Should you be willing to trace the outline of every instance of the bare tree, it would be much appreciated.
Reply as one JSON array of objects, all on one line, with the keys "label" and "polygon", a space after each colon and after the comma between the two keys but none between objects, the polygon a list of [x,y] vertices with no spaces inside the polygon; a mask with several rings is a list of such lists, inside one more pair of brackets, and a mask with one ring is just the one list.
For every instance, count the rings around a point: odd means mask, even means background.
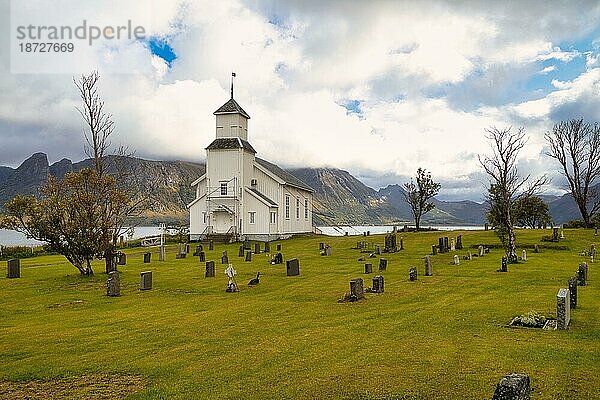
[{"label": "bare tree", "polygon": [[583,118],[555,123],[553,129],[545,134],[545,138],[550,146],[550,150],[546,154],[560,162],[562,169],[561,174],[566,177],[570,191],[577,205],[586,227],[592,226],[592,219],[600,210],[600,202],[597,191],[594,186],[600,176],[600,126],[596,123],[592,125],[584,122]]},{"label": "bare tree", "polygon": [[526,143],[524,129],[520,127],[515,133],[511,127],[501,129],[493,127],[486,129],[486,137],[490,143],[492,155],[478,155],[480,164],[490,178],[490,185],[488,189],[488,200],[490,204],[490,211],[495,217],[493,222],[495,226],[497,234],[503,243],[509,262],[517,262],[516,245],[516,235],[514,227],[514,203],[517,199],[534,195],[549,180],[544,176],[530,183],[530,175],[521,177],[516,165],[518,155]]},{"label": "bare tree", "polygon": [[420,221],[422,216],[435,208],[435,204],[428,201],[438,194],[441,187],[441,184],[434,182],[432,178],[431,173],[427,173],[426,169],[418,168],[416,178],[416,185],[413,180],[404,184],[405,191],[404,195],[411,208],[415,221],[416,230],[418,231],[420,227]]}]

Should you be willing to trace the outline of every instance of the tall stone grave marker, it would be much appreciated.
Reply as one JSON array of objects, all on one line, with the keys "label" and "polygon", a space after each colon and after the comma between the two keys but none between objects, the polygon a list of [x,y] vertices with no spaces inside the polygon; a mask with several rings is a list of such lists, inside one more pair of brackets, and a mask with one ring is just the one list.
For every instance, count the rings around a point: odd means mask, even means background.
[{"label": "tall stone grave marker", "polygon": [[577,277],[570,277],[568,281],[568,285],[570,296],[570,309],[572,309],[576,308],[577,304]]},{"label": "tall stone grave marker", "polygon": [[245,260],[246,262],[250,262],[252,259],[252,252],[250,251],[246,251],[246,255]]},{"label": "tall stone grave marker", "polygon": [[213,261],[207,261],[205,267],[205,278],[211,277],[215,277],[215,262]]},{"label": "tall stone grave marker", "polygon": [[121,274],[117,271],[112,271],[108,273],[107,286],[107,296],[112,297],[116,297],[120,296],[120,278],[119,274]]},{"label": "tall stone grave marker", "polygon": [[580,265],[579,263],[577,278],[578,276],[578,285],[581,286],[585,286],[587,281],[588,270],[588,266],[587,263],[581,263]]},{"label": "tall stone grave marker", "polygon": [[203,251],[199,252],[198,256],[199,258],[199,262],[205,262],[205,253],[206,252]]},{"label": "tall stone grave marker", "polygon": [[462,235],[459,235],[457,236],[456,249],[459,250],[463,249],[462,239]]},{"label": "tall stone grave marker", "polygon": [[18,259],[11,259],[7,261],[7,278],[20,278],[20,260]]},{"label": "tall stone grave marker", "polygon": [[375,293],[383,293],[384,291],[384,277],[380,275],[378,275],[372,278],[372,292]]},{"label": "tall stone grave marker", "polygon": [[299,262],[297,258],[292,258],[294,259],[287,260],[286,263],[286,272],[287,276],[296,276],[300,274],[299,271]]},{"label": "tall stone grave marker", "polygon": [[356,301],[360,300],[364,298],[364,291],[363,282],[362,278],[355,278],[350,281],[350,301]]},{"label": "tall stone grave marker", "polygon": [[567,329],[570,321],[570,294],[568,289],[560,288],[557,297],[557,309],[556,313],[557,317],[557,329]]},{"label": "tall stone grave marker", "polygon": [[266,253],[270,253],[270,242],[266,241],[264,244],[264,252]]},{"label": "tall stone grave marker", "polygon": [[381,258],[379,261],[379,271],[383,271],[387,270],[387,259]]},{"label": "tall stone grave marker", "polygon": [[431,261],[429,256],[425,256],[425,260],[424,258],[425,264],[425,276],[432,276],[432,266]]},{"label": "tall stone grave marker", "polygon": [[140,290],[148,290],[152,289],[152,271],[145,271],[140,273]]},{"label": "tall stone grave marker", "polygon": [[149,252],[145,252],[147,253],[144,253],[143,259],[143,263],[150,263],[151,261],[151,253]]},{"label": "tall stone grave marker", "polygon": [[165,261],[166,259],[166,247],[167,246],[163,245],[159,247],[159,261]]}]

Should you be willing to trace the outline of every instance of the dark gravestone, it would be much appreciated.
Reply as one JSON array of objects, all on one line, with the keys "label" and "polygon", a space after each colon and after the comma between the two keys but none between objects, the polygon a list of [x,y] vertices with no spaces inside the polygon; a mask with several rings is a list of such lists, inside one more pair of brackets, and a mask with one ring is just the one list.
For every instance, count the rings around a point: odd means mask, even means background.
[{"label": "dark gravestone", "polygon": [[264,243],[264,252],[266,253],[270,253],[270,241],[269,243],[268,241]]},{"label": "dark gravestone", "polygon": [[429,256],[425,256],[425,276],[431,276],[433,275],[432,270],[432,266],[431,261]]},{"label": "dark gravestone", "polygon": [[239,248],[238,255],[238,257],[244,257],[245,255],[245,250],[243,245],[242,244]]},{"label": "dark gravestone", "polygon": [[251,250],[251,244],[250,240],[246,238],[243,243],[243,246],[244,250]]},{"label": "dark gravestone", "polygon": [[276,264],[282,264],[283,262],[283,258],[282,253],[278,252],[275,256],[273,260],[273,263]]},{"label": "dark gravestone", "polygon": [[260,243],[255,243],[254,246],[254,254],[260,254],[261,250],[260,252]]},{"label": "dark gravestone", "polygon": [[213,240],[210,240],[209,243],[209,249],[211,252],[214,248],[214,245]]},{"label": "dark gravestone", "polygon": [[20,278],[20,260],[18,259],[11,259],[7,261],[7,278]]},{"label": "dark gravestone", "polygon": [[432,245],[432,255],[437,255],[437,247],[436,245]]},{"label": "dark gravestone", "polygon": [[587,281],[588,271],[588,267],[587,263],[581,263],[578,268],[577,275],[578,285],[581,286],[585,286]]},{"label": "dark gravestone", "polygon": [[370,236],[370,231],[366,231],[366,236]]},{"label": "dark gravestone", "polygon": [[384,280],[383,276],[379,275],[376,276],[372,278],[372,292],[375,293],[383,293],[384,291]]},{"label": "dark gravestone", "polygon": [[395,233],[390,233],[392,234],[386,234],[385,238],[385,242],[384,251],[387,252],[395,252],[398,250],[397,239]]},{"label": "dark gravestone", "polygon": [[188,243],[185,243],[184,246],[184,250],[185,254],[188,254],[189,252],[190,247]]},{"label": "dark gravestone", "polygon": [[570,277],[568,281],[568,285],[570,296],[570,309],[572,309],[576,308],[577,304],[577,277]]},{"label": "dark gravestone", "polygon": [[198,244],[196,247],[196,250],[194,254],[192,255],[197,256],[198,256],[200,252],[204,251],[203,250],[203,248],[202,244]]},{"label": "dark gravestone", "polygon": [[456,249],[459,250],[463,249],[462,239],[462,235],[458,235],[457,237],[456,244]]},{"label": "dark gravestone", "polygon": [[444,247],[444,252],[448,252],[449,250],[449,239],[448,237],[444,237],[443,241]]},{"label": "dark gravestone", "polygon": [[438,238],[438,243],[439,251],[440,253],[444,253],[444,241],[443,237],[439,237],[441,238]]},{"label": "dark gravestone", "polygon": [[557,322],[557,329],[567,329],[570,321],[570,295],[569,290],[565,288],[560,288],[557,297],[557,304],[556,308]]},{"label": "dark gravestone", "polygon": [[489,227],[488,223],[485,223],[484,227],[485,231],[488,231]]},{"label": "dark gravestone", "polygon": [[117,271],[112,271],[108,273],[107,286],[107,296],[111,297],[115,297],[120,296],[120,281],[119,272]]},{"label": "dark gravestone", "polygon": [[329,256],[333,255],[332,254],[332,250],[330,246],[328,244],[326,247],[325,245],[324,251],[324,255]]},{"label": "dark gravestone", "polygon": [[117,264],[120,265],[126,265],[126,262],[127,258],[125,253],[121,252],[117,252],[116,256],[117,258]]},{"label": "dark gravestone", "polygon": [[554,227],[553,230],[552,241],[557,242],[559,241],[559,229],[558,227]]},{"label": "dark gravestone", "polygon": [[147,253],[144,253],[143,259],[143,263],[150,263],[151,261],[151,253],[149,252],[145,252]]},{"label": "dark gravestone", "polygon": [[387,270],[387,259],[381,258],[379,261],[379,271],[383,271]]},{"label": "dark gravestone", "polygon": [[199,262],[205,262],[205,252],[201,251],[198,255],[199,259]]},{"label": "dark gravestone", "polygon": [[300,274],[299,271],[299,262],[297,258],[294,258],[287,261],[286,262],[286,272],[287,276],[296,276]]},{"label": "dark gravestone", "polygon": [[381,255],[381,247],[378,245],[376,245],[376,254]]},{"label": "dark gravestone", "polygon": [[282,247],[281,244],[277,244],[276,247],[276,251],[280,252]]},{"label": "dark gravestone", "polygon": [[364,298],[364,289],[363,282],[362,278],[355,278],[350,281],[350,298],[349,296],[350,301],[356,301],[360,300]]},{"label": "dark gravestone", "polygon": [[415,267],[411,267],[409,271],[409,280],[412,281],[416,281],[417,279],[417,269]]},{"label": "dark gravestone", "polygon": [[501,264],[501,268],[500,272],[507,272],[507,257],[505,256],[503,257],[502,258]]},{"label": "dark gravestone", "polygon": [[229,264],[228,259],[228,257],[225,251],[223,256],[222,254],[221,260],[221,264]]},{"label": "dark gravestone", "polygon": [[205,278],[211,277],[215,277],[215,262],[213,261],[207,261],[205,267]]},{"label": "dark gravestone", "polygon": [[528,375],[522,374],[512,373],[503,378],[497,386],[494,394],[492,400],[530,400],[530,380]]},{"label": "dark gravestone", "polygon": [[364,272],[365,274],[369,274],[373,272],[372,269],[372,264],[370,263],[366,263],[364,266]]},{"label": "dark gravestone", "polygon": [[325,246],[323,242],[320,242],[319,245],[319,250],[324,250]]},{"label": "dark gravestone", "polygon": [[140,273],[140,290],[148,290],[152,289],[152,271],[145,271]]},{"label": "dark gravestone", "polygon": [[248,262],[250,262],[252,259],[252,255],[251,251],[246,251],[245,261]]},{"label": "dark gravestone", "polygon": [[404,250],[404,241],[402,236],[400,239],[400,250]]}]

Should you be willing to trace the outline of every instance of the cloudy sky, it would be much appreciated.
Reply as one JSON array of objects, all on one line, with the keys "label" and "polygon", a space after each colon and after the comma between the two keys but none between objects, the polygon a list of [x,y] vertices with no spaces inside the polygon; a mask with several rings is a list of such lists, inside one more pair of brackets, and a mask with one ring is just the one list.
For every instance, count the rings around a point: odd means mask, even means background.
[{"label": "cloudy sky", "polygon": [[[556,164],[544,154],[544,133],[558,120],[583,117],[590,121],[600,121],[600,3],[596,1],[547,2],[341,1],[101,1],[88,3],[61,0],[34,2],[36,11],[58,23],[75,23],[85,16],[90,23],[119,25],[129,20],[146,28],[146,39],[97,44],[80,57],[101,71],[101,94],[117,125],[113,142],[128,145],[141,158],[203,161],[206,147],[215,136],[213,111],[228,99],[231,71],[237,72],[235,97],[251,116],[249,137],[260,156],[286,167],[333,167],[347,170],[373,188],[404,182],[420,167],[426,168],[444,185],[439,198],[481,200],[484,180],[476,155],[490,151],[484,136],[485,127],[524,126],[529,139],[520,161],[521,171],[536,175],[544,172],[554,178],[546,193],[558,193],[563,189]],[[75,160],[83,159],[82,122],[74,107],[79,103],[70,74],[12,74],[8,46],[15,33],[11,23],[10,1],[0,0],[0,94],[0,165],[16,166],[36,150],[46,152],[51,163],[65,157]]]}]

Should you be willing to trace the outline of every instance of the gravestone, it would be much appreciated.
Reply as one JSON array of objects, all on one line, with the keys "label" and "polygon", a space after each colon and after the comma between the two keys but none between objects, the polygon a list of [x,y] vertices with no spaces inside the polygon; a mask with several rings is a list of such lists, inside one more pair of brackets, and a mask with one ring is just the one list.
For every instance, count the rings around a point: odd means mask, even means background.
[{"label": "gravestone", "polygon": [[254,248],[254,254],[260,254],[260,243],[255,243]]},{"label": "gravestone", "polygon": [[400,250],[404,250],[404,240],[402,236],[400,239]]},{"label": "gravestone", "polygon": [[522,250],[522,255],[521,257],[522,261],[527,261],[527,253],[525,249]]},{"label": "gravestone", "polygon": [[432,245],[432,255],[437,255],[437,247],[436,245]]},{"label": "gravestone", "polygon": [[215,262],[213,261],[207,261],[205,267],[205,278],[211,277],[215,277]]},{"label": "gravestone", "polygon": [[287,276],[295,276],[299,275],[299,262],[297,258],[292,258],[294,259],[287,260],[286,263],[286,272]]},{"label": "gravestone", "polygon": [[409,271],[409,280],[412,281],[416,281],[417,279],[417,269],[415,267],[411,267]]},{"label": "gravestone", "polygon": [[209,242],[209,249],[210,251],[214,250],[214,243],[212,239]]},{"label": "gravestone", "polygon": [[537,244],[534,245],[534,250],[533,252],[535,253],[539,253],[539,245]]},{"label": "gravestone", "polygon": [[380,275],[378,275],[372,278],[372,292],[375,293],[383,293],[384,291],[384,277]]},{"label": "gravestone", "polygon": [[320,242],[319,245],[319,250],[324,250],[325,246],[323,242]]},{"label": "gravestone", "polygon": [[375,253],[379,255],[381,255],[381,247],[378,245],[376,245],[376,249]]},{"label": "gravestone", "polygon": [[245,255],[245,250],[243,245],[242,244],[239,248],[238,255],[238,257],[244,257]]},{"label": "gravestone", "polygon": [[599,228],[595,227],[594,234],[596,236],[598,236],[598,229]]},{"label": "gravestone", "polygon": [[246,255],[245,260],[246,262],[250,262],[252,259],[252,252],[250,251],[246,251]]},{"label": "gravestone", "polygon": [[478,255],[479,257],[483,257],[484,253],[484,249],[482,245],[481,244],[478,248]]},{"label": "gravestone", "polygon": [[187,255],[189,252],[189,243],[185,243],[184,246],[184,253]]},{"label": "gravestone", "polygon": [[108,273],[107,286],[107,296],[112,297],[116,297],[120,296],[120,279],[119,272],[117,271],[112,271]]},{"label": "gravestone", "polygon": [[330,246],[328,245],[326,245],[324,250],[324,254],[327,256],[331,256],[332,254],[332,250]]},{"label": "gravestone", "polygon": [[187,254],[185,253],[179,253],[177,254],[176,255],[176,259],[182,259],[186,258]]},{"label": "gravestone", "polygon": [[7,261],[7,278],[20,278],[20,260],[18,259],[11,259]]},{"label": "gravestone", "polygon": [[444,241],[443,237],[439,237],[441,238],[438,238],[438,243],[439,251],[440,253],[444,253]]},{"label": "gravestone", "polygon": [[515,373],[511,373],[505,377],[498,383],[494,394],[492,400],[530,400],[530,379],[528,375]]},{"label": "gravestone", "polygon": [[140,273],[140,290],[148,290],[152,289],[152,271],[145,271]]},{"label": "gravestone", "polygon": [[363,282],[362,278],[355,278],[350,281],[350,298],[349,296],[350,301],[357,301],[363,299],[364,299],[364,291]]},{"label": "gravestone", "polygon": [[282,245],[281,244],[277,244],[276,247],[276,251],[280,252],[282,248]]},{"label": "gravestone", "polygon": [[237,284],[236,284],[235,280],[235,276],[237,273],[232,264],[228,264],[230,265],[225,269],[224,273],[227,275],[228,279],[228,283],[225,291],[228,292],[237,292],[238,290]]},{"label": "gravestone", "polygon": [[444,249],[444,253],[449,251],[449,239],[448,237],[444,237],[443,241]]},{"label": "gravestone", "polygon": [[560,288],[557,297],[557,307],[556,311],[557,319],[557,329],[567,329],[570,321],[570,294],[568,289]]},{"label": "gravestone", "polygon": [[163,245],[159,247],[159,261],[165,261],[166,259],[166,246]]},{"label": "gravestone", "polygon": [[282,264],[283,262],[283,258],[282,253],[278,252],[275,256],[273,260],[273,263],[276,264]]},{"label": "gravestone", "polygon": [[456,249],[459,250],[463,249],[462,239],[462,235],[458,235],[457,238],[456,245]]},{"label": "gravestone", "polygon": [[198,255],[199,259],[199,262],[205,262],[205,252],[201,251]]},{"label": "gravestone", "polygon": [[379,271],[383,271],[387,270],[387,259],[381,258],[379,261]]},{"label": "gravestone", "polygon": [[366,236],[370,236],[370,231],[366,231]]},{"label": "gravestone", "polygon": [[579,286],[585,286],[587,281],[588,270],[588,266],[587,263],[583,263],[579,264],[577,275],[578,283]]},{"label": "gravestone", "polygon": [[391,234],[386,234],[385,238],[385,242],[384,251],[387,252],[395,252],[398,250],[397,239],[395,233],[389,233]]},{"label": "gravestone", "polygon": [[455,251],[456,249],[455,243],[455,239],[453,238],[451,238],[450,241],[450,249],[451,251]]},{"label": "gravestone", "polygon": [[458,255],[454,255],[453,260],[454,265],[459,266],[457,265],[461,265],[460,264],[459,256]]},{"label": "gravestone", "polygon": [[501,263],[501,268],[500,272],[507,272],[507,257],[503,255]]},{"label": "gravestone", "polygon": [[268,241],[264,243],[264,252],[266,253],[270,253],[270,241],[269,243]]},{"label": "gravestone", "polygon": [[432,266],[431,261],[429,256],[425,256],[425,276],[432,276]]},{"label": "gravestone", "polygon": [[202,244],[198,244],[196,247],[195,253],[192,255],[197,256],[198,256],[200,252],[204,251],[203,250],[203,248]]},{"label": "gravestone", "polygon": [[245,238],[243,244],[244,251],[245,250],[251,250],[251,243],[249,239],[247,238]]},{"label": "gravestone", "polygon": [[149,252],[145,252],[147,253],[144,253],[143,259],[143,263],[150,263],[151,261],[151,253]]},{"label": "gravestone", "polygon": [[116,256],[117,260],[117,265],[126,265],[126,263],[127,257],[125,253],[121,252],[117,252]]},{"label": "gravestone", "polygon": [[570,295],[570,309],[572,309],[576,308],[577,304],[577,277],[573,277],[569,278],[568,282],[568,286]]},{"label": "gravestone", "polygon": [[228,256],[226,252],[227,251],[224,251],[222,256],[221,259],[221,264],[229,264],[228,260]]},{"label": "gravestone", "polygon": [[178,254],[182,254],[185,253],[184,248],[183,242],[178,244],[178,248],[177,252]]},{"label": "gravestone", "polygon": [[489,227],[488,223],[485,223],[484,228],[485,231],[488,231]]},{"label": "gravestone", "polygon": [[372,264],[370,263],[365,263],[364,268],[364,272],[365,274],[369,274],[373,272],[372,269]]},{"label": "gravestone", "polygon": [[557,242],[559,241],[559,229],[558,227],[554,227],[553,230],[552,241]]}]

